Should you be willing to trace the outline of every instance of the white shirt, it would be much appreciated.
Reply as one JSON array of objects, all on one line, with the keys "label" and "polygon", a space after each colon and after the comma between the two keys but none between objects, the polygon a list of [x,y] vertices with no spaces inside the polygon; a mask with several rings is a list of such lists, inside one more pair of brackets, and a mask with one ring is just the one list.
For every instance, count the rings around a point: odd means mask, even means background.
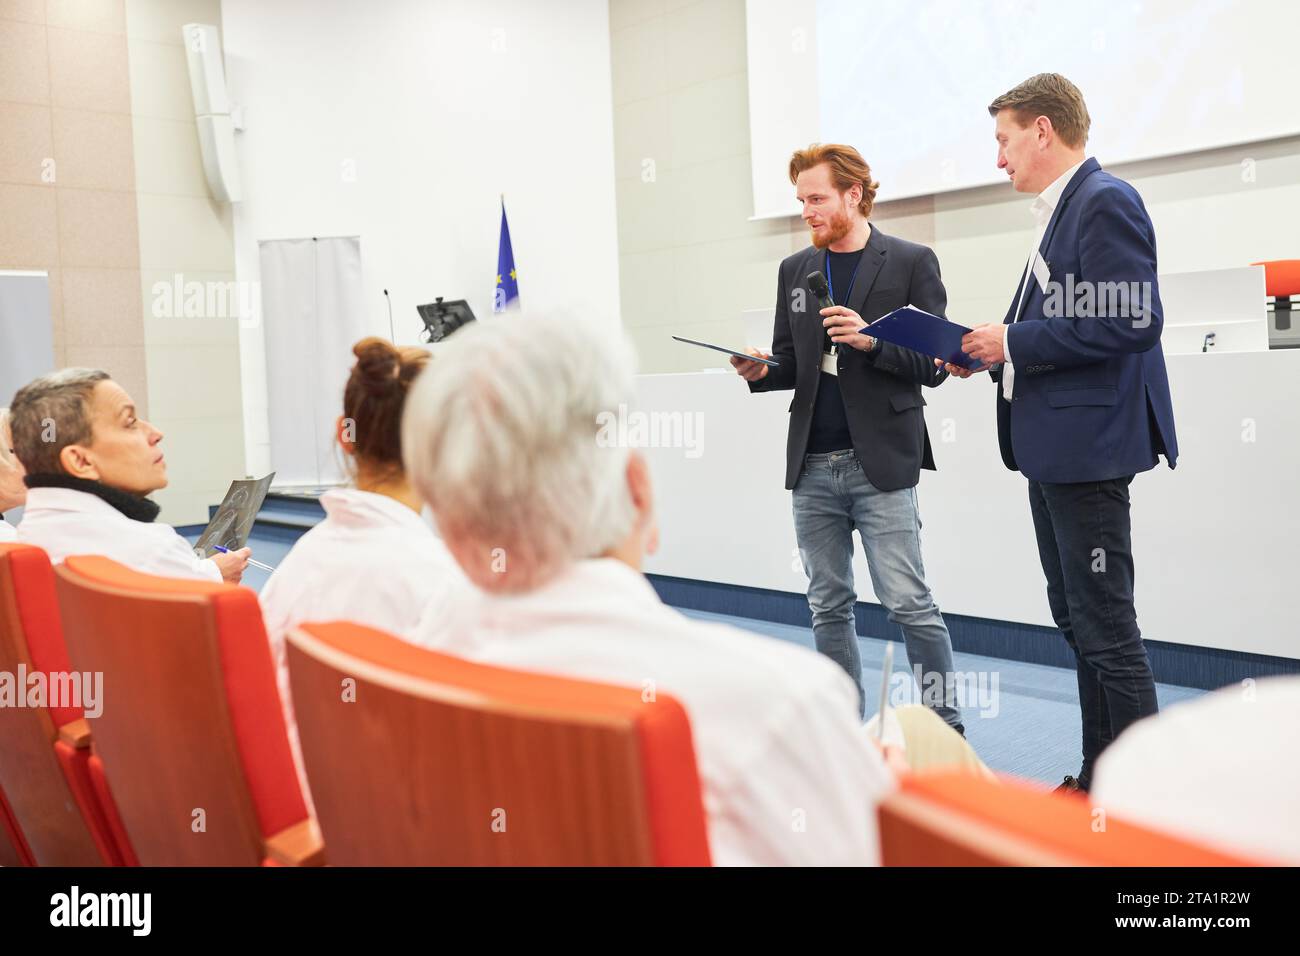
[{"label": "white shirt", "polygon": [[1250,687],[1232,686],[1175,706],[1132,725],[1099,757],[1090,794],[1093,803],[1119,818],[1128,819],[1245,857],[1300,865],[1300,761],[1296,746],[1296,717],[1300,712],[1300,677],[1263,678]]},{"label": "white shirt", "polygon": [[307,795],[290,693],[285,635],[299,623],[347,620],[407,638],[429,604],[439,604],[441,594],[453,589],[471,587],[439,538],[418,512],[387,496],[354,489],[332,489],[320,497],[326,518],[304,534],[280,563],[259,594],[291,744]]},{"label": "white shirt", "polygon": [[692,621],[661,602],[644,576],[613,558],[580,561],[554,581],[528,594],[498,595],[472,590],[421,625],[416,643],[484,663],[630,687],[674,696],[688,712],[702,787],[712,858],[715,865],[875,865],[879,860],[875,805],[894,788],[894,779],[860,723],[856,689],[842,669],[812,650],[719,624]]},{"label": "white shirt", "polygon": [[40,487],[29,489],[23,516],[17,531],[18,541],[45,549],[52,564],[61,564],[69,555],[103,555],[141,573],[170,577],[222,581],[221,571],[213,561],[197,557],[190,543],[168,524],[138,521],[127,517],[106,501],[92,493],[64,488]]},{"label": "white shirt", "polygon": [[0,517],[0,542],[14,542],[18,540],[16,527]]},{"label": "white shirt", "polygon": [[[1013,324],[1018,320],[1033,274],[1033,265],[1053,213],[1066,187],[1075,173],[1084,164],[1082,160],[1063,173],[1039,194],[1032,202],[1030,208],[1037,224],[1036,230],[1013,315]],[[1004,335],[1004,350],[1005,362],[1002,372],[1002,390],[1005,400],[1011,401],[1013,392],[1014,368],[1009,349],[1009,325]]]}]

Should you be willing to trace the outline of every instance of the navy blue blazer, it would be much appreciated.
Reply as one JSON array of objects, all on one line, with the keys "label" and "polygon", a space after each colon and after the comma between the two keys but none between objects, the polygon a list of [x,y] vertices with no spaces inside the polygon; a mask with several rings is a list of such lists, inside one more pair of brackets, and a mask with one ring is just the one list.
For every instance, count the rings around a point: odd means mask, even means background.
[{"label": "navy blue blazer", "polygon": [[1019,321],[1015,321],[1019,285],[1006,316],[1009,357],[1014,366],[1013,400],[1009,403],[1002,396],[1000,365],[991,370],[997,389],[998,433],[1004,464],[1033,480],[1051,483],[1099,481],[1135,474],[1155,467],[1163,453],[1172,469],[1176,465],[1177,445],[1169,386],[1160,339],[1163,319],[1158,287],[1155,233],[1140,196],[1131,185],[1103,171],[1095,159],[1088,158],[1070,179],[1051,217],[1039,249],[1050,275],[1046,292],[1031,274]]}]

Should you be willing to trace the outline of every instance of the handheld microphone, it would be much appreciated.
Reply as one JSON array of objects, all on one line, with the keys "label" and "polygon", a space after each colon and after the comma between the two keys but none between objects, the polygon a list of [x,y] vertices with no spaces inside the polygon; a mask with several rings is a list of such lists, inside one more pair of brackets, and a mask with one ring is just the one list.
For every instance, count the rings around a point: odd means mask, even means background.
[{"label": "handheld microphone", "polygon": [[383,293],[387,301],[390,324],[390,339],[395,346],[395,338],[392,313],[391,298],[387,289],[383,289]]},{"label": "handheld microphone", "polygon": [[[810,289],[817,298],[819,310],[831,307],[835,305],[830,293],[829,284],[825,275],[821,271],[816,271],[807,275],[807,281]],[[838,351],[836,343],[832,342],[830,348],[829,355],[836,356]]]},{"label": "handheld microphone", "polygon": [[818,270],[806,276],[809,287],[818,300],[819,310],[836,305],[830,294],[829,284],[825,275]]}]

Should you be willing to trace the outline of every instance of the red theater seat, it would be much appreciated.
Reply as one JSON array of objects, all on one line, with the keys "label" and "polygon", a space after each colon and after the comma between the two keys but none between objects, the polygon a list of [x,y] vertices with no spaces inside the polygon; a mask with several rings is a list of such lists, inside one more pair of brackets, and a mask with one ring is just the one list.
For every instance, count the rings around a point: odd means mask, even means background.
[{"label": "red theater seat", "polygon": [[288,659],[294,704],[306,771],[332,865],[708,865],[710,861],[701,790],[686,711],[666,694],[646,703],[637,690],[491,667],[419,648],[381,632],[347,623],[305,625],[288,636]]},{"label": "red theater seat", "polygon": [[[117,839],[112,824],[114,813],[108,791],[94,783],[100,766],[81,707],[65,706],[41,707],[0,707],[0,787],[4,792],[0,829],[11,830],[15,854],[25,862],[54,866],[93,866],[131,862],[130,849]],[[44,550],[20,544],[0,544],[0,671],[17,678],[19,674],[65,674],[71,670],[62,632],[52,570]]]},{"label": "red theater seat", "polygon": [[122,823],[141,865],[240,865],[320,863],[323,851],[302,797],[290,752],[269,649],[256,594],[236,585],[156,577],[138,573],[102,557],[72,557],[56,569],[57,589],[69,655],[76,669],[104,673],[104,714],[91,721],[107,781],[111,785]]},{"label": "red theater seat", "polygon": [[1232,856],[1097,812],[1090,802],[1073,795],[1058,795],[1006,776],[997,782],[962,773],[935,772],[909,775],[897,792],[881,804],[879,811],[882,864],[889,866],[1119,866],[1214,867],[1252,865],[1252,861]]}]

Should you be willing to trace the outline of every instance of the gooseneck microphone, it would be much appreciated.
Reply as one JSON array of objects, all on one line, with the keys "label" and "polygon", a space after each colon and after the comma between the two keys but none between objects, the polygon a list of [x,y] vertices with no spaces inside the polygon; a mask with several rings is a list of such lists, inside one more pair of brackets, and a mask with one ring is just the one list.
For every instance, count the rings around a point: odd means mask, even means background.
[{"label": "gooseneck microphone", "polygon": [[391,298],[389,292],[386,288],[382,290],[387,302],[390,325],[390,339],[394,345],[396,344],[394,330],[392,313]]}]

